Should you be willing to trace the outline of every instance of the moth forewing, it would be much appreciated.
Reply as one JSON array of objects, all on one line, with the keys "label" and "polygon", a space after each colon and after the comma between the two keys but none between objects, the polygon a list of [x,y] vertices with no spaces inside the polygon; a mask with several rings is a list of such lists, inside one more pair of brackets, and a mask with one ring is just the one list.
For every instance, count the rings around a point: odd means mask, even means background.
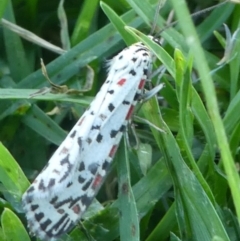
[{"label": "moth forewing", "polygon": [[126,126],[132,115],[136,103],[140,100],[144,86],[152,67],[152,55],[148,48],[142,43],[137,43],[126,48],[115,57],[113,59],[109,65],[109,72],[108,77],[93,101],[80,119],[69,133],[66,138],[53,155],[46,166],[38,176],[22,197],[24,210],[25,210],[29,228],[31,232],[42,239],[50,239],[58,237],[72,229],[92,201],[106,176],[108,168],[116,152]]}]

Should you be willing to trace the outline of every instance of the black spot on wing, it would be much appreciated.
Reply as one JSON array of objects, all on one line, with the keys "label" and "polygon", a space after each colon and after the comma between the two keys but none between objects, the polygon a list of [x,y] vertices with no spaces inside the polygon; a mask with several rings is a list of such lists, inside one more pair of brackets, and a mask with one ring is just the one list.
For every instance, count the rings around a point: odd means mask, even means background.
[{"label": "black spot on wing", "polygon": [[113,94],[114,92],[114,90],[109,90],[108,92],[109,94]]},{"label": "black spot on wing", "polygon": [[138,101],[141,100],[142,95],[140,93],[136,93],[134,97],[134,101]]},{"label": "black spot on wing", "polygon": [[91,130],[97,129],[95,130],[99,130],[101,126],[99,125],[95,125],[97,126],[93,126],[92,125]]},{"label": "black spot on wing", "polygon": [[53,178],[51,178],[48,184],[48,188],[50,188],[54,186],[55,184],[55,179]]},{"label": "black spot on wing", "polygon": [[145,76],[148,76],[148,69],[146,68],[144,68],[143,73]]},{"label": "black spot on wing", "polygon": [[47,228],[52,222],[50,219],[47,219],[45,222],[41,223],[40,224],[42,230],[46,230]]},{"label": "black spot on wing", "polygon": [[34,211],[39,208],[39,205],[35,204],[33,205],[31,205],[31,211]]},{"label": "black spot on wing", "polygon": [[122,125],[119,130],[120,132],[124,132],[126,130],[126,126],[124,125]]},{"label": "black spot on wing", "polygon": [[65,172],[63,176],[60,180],[59,182],[61,183],[63,181],[67,178],[73,167],[73,166],[69,161],[69,153],[65,158],[60,161],[60,163],[63,167],[65,165],[67,166],[67,170]]},{"label": "black spot on wing", "polygon": [[76,134],[76,130],[74,130],[70,135],[71,138],[74,138]]},{"label": "black spot on wing", "polygon": [[79,166],[78,171],[80,172],[84,170],[85,170],[85,166],[84,162],[81,162]]},{"label": "black spot on wing", "polygon": [[50,203],[54,205],[54,203],[56,203],[58,199],[58,197],[57,196],[53,197],[50,201]]},{"label": "black spot on wing", "polygon": [[30,187],[27,191],[27,193],[31,193],[32,192],[35,190],[34,186],[30,186]]},{"label": "black spot on wing", "polygon": [[38,189],[41,190],[45,191],[44,181],[42,179],[39,184]]},{"label": "black spot on wing", "polygon": [[81,137],[78,137],[77,142],[80,148],[81,146],[82,148],[82,141]]},{"label": "black spot on wing", "polygon": [[81,184],[85,182],[83,181],[87,180],[81,176],[78,177],[78,182]]},{"label": "black spot on wing", "polygon": [[[53,236],[52,232],[54,231],[54,236],[59,236],[63,234],[68,232],[72,227],[73,226],[73,222],[69,219],[71,218],[66,218],[68,219],[64,220],[59,224],[59,221],[57,224],[59,225],[54,225],[50,230],[46,232],[49,237]],[[56,234],[56,232],[57,228],[58,230]]]},{"label": "black spot on wing", "polygon": [[112,112],[115,108],[115,107],[111,102],[108,106],[109,111]]},{"label": "black spot on wing", "polygon": [[130,103],[131,102],[125,100],[121,103],[123,103],[123,105],[129,105]]},{"label": "black spot on wing", "polygon": [[92,178],[87,182],[86,182],[82,188],[83,191],[86,191],[89,187],[91,184],[93,180],[93,178]]},{"label": "black spot on wing", "polygon": [[102,165],[102,169],[104,170],[107,170],[108,167],[110,163],[109,163],[106,159]]},{"label": "black spot on wing", "polygon": [[98,134],[97,138],[96,139],[97,142],[100,143],[102,141],[103,137],[101,134]]},{"label": "black spot on wing", "polygon": [[119,132],[115,130],[111,130],[110,135],[111,138],[115,138],[118,133]]},{"label": "black spot on wing", "polygon": [[133,69],[128,73],[134,76],[136,75],[136,73]]},{"label": "black spot on wing", "polygon": [[57,209],[66,204],[72,201],[72,198],[67,198],[67,199],[57,202],[55,202],[54,207]]},{"label": "black spot on wing", "polygon": [[78,197],[72,200],[70,204],[69,203],[69,208],[72,208],[75,204],[81,200],[81,196]]},{"label": "black spot on wing", "polygon": [[87,206],[85,207],[89,206],[93,198],[94,197],[88,197],[86,194],[82,196],[81,200],[83,205]]},{"label": "black spot on wing", "polygon": [[41,220],[44,216],[44,215],[41,211],[40,213],[36,213],[35,216],[35,218],[39,223]]},{"label": "black spot on wing", "polygon": [[33,201],[33,197],[29,195],[26,195],[23,201],[25,201],[23,202],[29,204]]},{"label": "black spot on wing", "polygon": [[137,58],[135,57],[134,56],[131,60],[134,62],[136,62]]},{"label": "black spot on wing", "polygon": [[88,170],[94,175],[95,175],[99,166],[97,163],[93,163],[89,165]]},{"label": "black spot on wing", "polygon": [[[70,221],[69,216],[70,215],[66,214],[64,215],[60,218],[58,222],[55,223],[55,225],[53,225],[51,229],[47,232],[50,237],[53,236],[53,230],[54,232],[54,236],[58,236],[62,234],[63,232],[67,231],[71,224],[72,226],[73,222],[72,222],[69,224],[68,225],[69,221]],[[68,224],[67,228],[66,230],[66,224]],[[61,224],[65,223],[64,224],[64,225]],[[61,229],[58,228],[61,227]],[[55,231],[58,230],[58,232]]]},{"label": "black spot on wing", "polygon": [[100,119],[104,121],[107,117],[106,115],[102,114],[101,114],[100,113],[99,118],[102,118]]},{"label": "black spot on wing", "polygon": [[88,144],[91,144],[92,140],[91,138],[87,138],[86,141]]},{"label": "black spot on wing", "polygon": [[142,45],[142,47],[136,50],[136,52],[141,52],[142,51],[146,52],[146,47],[143,47]]}]

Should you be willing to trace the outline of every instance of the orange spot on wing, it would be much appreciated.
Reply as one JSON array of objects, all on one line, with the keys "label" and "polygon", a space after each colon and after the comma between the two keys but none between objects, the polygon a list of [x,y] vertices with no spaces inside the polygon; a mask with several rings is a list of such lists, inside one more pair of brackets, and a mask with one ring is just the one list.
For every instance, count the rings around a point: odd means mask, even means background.
[{"label": "orange spot on wing", "polygon": [[115,154],[117,150],[118,146],[116,145],[114,145],[111,149],[109,153],[109,157],[111,157],[112,158]]},{"label": "orange spot on wing", "polygon": [[134,107],[135,106],[131,105],[127,114],[126,118],[124,119],[129,120],[131,118],[134,108]]},{"label": "orange spot on wing", "polygon": [[121,86],[123,86],[126,81],[126,79],[122,79],[118,81],[117,84]]},{"label": "orange spot on wing", "polygon": [[63,209],[59,209],[56,211],[60,214],[63,214],[64,212],[64,210]]},{"label": "orange spot on wing", "polygon": [[79,126],[82,124],[85,118],[85,116],[79,120],[78,125]]},{"label": "orange spot on wing", "polygon": [[81,210],[78,204],[77,204],[73,207],[72,208],[73,212],[77,214],[78,214],[82,211]]},{"label": "orange spot on wing", "polygon": [[145,79],[142,79],[139,84],[138,88],[140,89],[144,89],[143,88],[145,84]]},{"label": "orange spot on wing", "polygon": [[97,175],[94,180],[92,186],[93,189],[95,189],[99,187],[101,183],[102,179],[102,176],[98,174]]}]

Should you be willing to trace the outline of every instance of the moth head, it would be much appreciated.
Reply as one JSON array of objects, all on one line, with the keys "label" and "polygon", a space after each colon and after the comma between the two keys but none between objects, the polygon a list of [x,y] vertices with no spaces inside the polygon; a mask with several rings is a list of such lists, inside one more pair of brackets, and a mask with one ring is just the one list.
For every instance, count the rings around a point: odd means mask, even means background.
[{"label": "moth head", "polygon": [[147,36],[156,43],[161,46],[160,40],[161,39],[150,35]]}]

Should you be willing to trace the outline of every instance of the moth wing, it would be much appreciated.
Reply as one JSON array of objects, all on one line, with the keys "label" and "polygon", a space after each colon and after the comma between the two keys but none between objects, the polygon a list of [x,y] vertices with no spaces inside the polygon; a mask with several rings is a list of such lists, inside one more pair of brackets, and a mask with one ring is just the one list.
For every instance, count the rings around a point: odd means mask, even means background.
[{"label": "moth wing", "polygon": [[[145,70],[149,67],[149,58],[146,57],[147,61],[134,61],[131,59],[124,60],[125,64],[116,64],[121,53],[114,60],[111,66],[108,78],[87,111],[83,115],[54,154],[45,168],[39,175],[23,196],[23,205],[31,232],[42,239],[55,238],[70,230],[76,223],[89,205],[100,187],[106,175],[107,169],[113,157],[123,133],[127,121],[137,100],[135,100],[136,95],[141,89],[140,83],[146,80]],[[135,58],[135,48],[132,46],[130,55]],[[127,56],[127,53],[122,57]]]}]

